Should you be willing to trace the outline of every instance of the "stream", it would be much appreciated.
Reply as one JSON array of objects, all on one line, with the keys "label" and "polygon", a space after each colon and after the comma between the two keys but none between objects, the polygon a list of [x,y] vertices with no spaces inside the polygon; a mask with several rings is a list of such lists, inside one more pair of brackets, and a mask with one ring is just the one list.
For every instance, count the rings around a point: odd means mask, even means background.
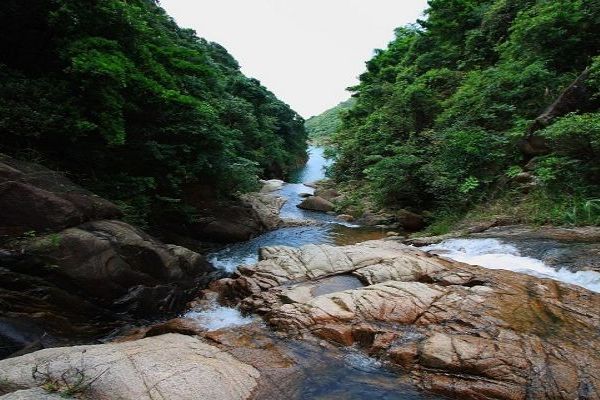
[{"label": "stream", "polygon": [[263,234],[249,241],[230,245],[209,255],[209,260],[217,267],[232,273],[239,265],[256,263],[258,259],[258,249],[266,246],[283,245],[297,247],[308,244],[324,244],[347,245],[369,240],[384,238],[386,232],[380,229],[363,227],[338,220],[332,215],[300,209],[296,206],[303,200],[300,194],[305,193],[314,194],[314,189],[303,184],[312,182],[325,178],[324,171],[330,162],[324,157],[322,148],[316,147],[309,147],[309,158],[305,166],[294,173],[291,178],[282,188],[271,193],[288,199],[279,213],[283,219],[290,219],[304,221],[314,221],[314,225],[283,228]]},{"label": "stream", "polygon": [[[402,380],[402,374],[390,370],[379,362],[351,348],[327,349],[315,348],[295,340],[278,340],[278,345],[286,351],[303,372],[300,379],[294,380],[294,399],[364,399],[436,399],[440,398],[419,391]],[[291,181],[273,193],[288,199],[281,211],[282,218],[318,222],[307,226],[287,227],[266,233],[249,241],[230,245],[209,255],[213,265],[232,273],[239,265],[256,263],[258,259],[258,249],[265,246],[284,245],[297,247],[307,244],[324,244],[345,245],[385,237],[385,231],[362,227],[337,220],[331,215],[302,210],[296,207],[302,199],[300,193],[311,193],[315,190],[303,184],[324,178],[324,169],[328,164],[320,147],[310,147],[308,164],[294,175]],[[481,239],[452,239],[423,249],[448,258],[489,268],[503,268],[527,274],[549,278],[585,287],[593,291],[600,292],[600,273],[592,271],[573,271],[562,265],[547,265],[540,256],[561,247],[561,243],[542,242],[512,243],[492,238]],[[244,329],[243,326],[260,326],[258,334],[273,338],[273,334],[256,316],[245,316],[235,309],[214,304],[208,308],[188,311],[184,316],[195,321],[209,331]]]}]

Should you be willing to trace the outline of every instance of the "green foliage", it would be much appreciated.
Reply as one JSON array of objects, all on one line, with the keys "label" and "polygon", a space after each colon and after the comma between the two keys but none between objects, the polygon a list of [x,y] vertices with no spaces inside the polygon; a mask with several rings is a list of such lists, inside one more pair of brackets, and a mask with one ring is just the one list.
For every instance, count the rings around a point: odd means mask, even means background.
[{"label": "green foliage", "polygon": [[12,154],[33,151],[43,154],[51,166],[71,172],[81,184],[120,204],[130,220],[143,225],[152,224],[165,206],[165,199],[174,199],[170,206],[187,213],[184,195],[194,184],[210,188],[209,192],[224,196],[254,188],[257,175],[283,178],[306,154],[306,136],[303,119],[258,82],[243,75],[236,61],[220,45],[198,38],[193,31],[179,28],[155,1],[143,0],[84,2],[69,0],[40,0],[34,8],[19,0],[6,0],[0,7],[0,81],[0,133],[2,137],[0,151]]},{"label": "green foliage", "polygon": [[330,173],[337,182],[361,182],[382,206],[400,207],[433,212],[434,219],[449,220],[448,215],[462,215],[468,209],[498,193],[498,189],[521,173],[530,160],[523,158],[517,146],[531,124],[586,67],[591,67],[587,85],[592,97],[591,103],[582,106],[588,114],[569,115],[555,122],[540,133],[548,140],[553,153],[532,161],[542,204],[556,202],[556,211],[550,205],[542,207],[556,221],[564,222],[565,210],[573,207],[562,196],[584,199],[596,198],[600,193],[598,115],[595,111],[600,103],[600,3],[581,0],[554,2],[542,0],[430,0],[426,20],[396,30],[396,37],[385,50],[376,51],[358,85],[352,89],[356,104],[343,115],[341,128],[331,139],[335,161]]},{"label": "green foliage", "polygon": [[572,114],[563,117],[539,133],[548,140],[554,151],[552,155],[543,158],[537,163],[535,171],[539,178],[549,187],[553,190],[560,190],[579,195],[593,196],[600,192],[600,164],[598,160],[600,153],[600,113],[589,113],[580,115]]},{"label": "green foliage", "polygon": [[341,128],[342,122],[341,118],[345,112],[353,107],[356,101],[353,97],[328,110],[317,116],[314,116],[305,121],[305,127],[310,140],[316,143],[326,143],[328,138],[335,133]]},{"label": "green foliage", "polygon": [[507,170],[505,174],[508,178],[512,178],[511,179],[516,177],[523,172],[523,168],[521,166],[515,165],[511,165]]}]

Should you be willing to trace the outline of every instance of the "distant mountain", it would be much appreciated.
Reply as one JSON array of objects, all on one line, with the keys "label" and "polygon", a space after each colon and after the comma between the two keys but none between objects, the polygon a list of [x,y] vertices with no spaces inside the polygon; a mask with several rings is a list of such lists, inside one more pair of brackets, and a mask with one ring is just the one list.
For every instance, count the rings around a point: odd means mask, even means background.
[{"label": "distant mountain", "polygon": [[328,110],[317,116],[314,116],[308,119],[305,123],[305,127],[310,140],[317,142],[321,142],[337,131],[338,131],[341,126],[342,122],[341,118],[343,113],[344,112],[350,109],[355,105],[356,101],[353,97]]}]

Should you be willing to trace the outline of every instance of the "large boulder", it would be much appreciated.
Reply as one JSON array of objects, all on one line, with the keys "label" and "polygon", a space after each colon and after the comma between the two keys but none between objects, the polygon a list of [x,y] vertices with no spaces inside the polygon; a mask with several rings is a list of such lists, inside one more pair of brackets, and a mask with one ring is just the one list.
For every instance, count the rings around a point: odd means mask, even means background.
[{"label": "large boulder", "polygon": [[42,268],[50,266],[58,279],[65,279],[85,293],[86,297],[95,299],[98,304],[141,316],[159,312],[176,310],[194,294],[183,295],[185,291],[193,292],[195,287],[213,268],[202,256],[185,248],[161,243],[143,232],[122,221],[94,221],[53,234],[32,240],[23,247],[25,254]]},{"label": "large boulder", "polygon": [[278,227],[281,222],[279,212],[285,201],[282,197],[267,193],[250,193],[241,196],[239,199],[226,201],[212,201],[202,205],[197,205],[199,214],[195,222],[189,225],[186,234],[197,239],[209,242],[226,243],[245,241]]},{"label": "large boulder", "polygon": [[62,174],[32,163],[18,161],[4,155],[0,155],[0,220],[0,236],[7,235],[17,235],[30,231],[54,231],[77,225],[91,220],[117,218],[122,214],[115,205],[75,185]]},{"label": "large boulder", "polygon": [[596,398],[600,387],[600,295],[579,287],[504,270],[491,270],[443,259],[393,241],[373,241],[346,247],[311,245],[300,248],[274,247],[262,249],[259,264],[240,268],[235,277],[216,282],[211,288],[220,293],[222,301],[238,304],[245,310],[261,313],[271,326],[290,335],[314,336],[344,346],[355,346],[404,370],[420,387],[439,394],[462,399],[513,399]]},{"label": "large boulder", "polygon": [[358,223],[365,226],[379,226],[381,225],[390,226],[396,223],[396,218],[393,213],[384,211],[375,212],[367,211],[362,214],[358,220]]},{"label": "large boulder", "polygon": [[319,196],[313,196],[306,198],[296,207],[307,210],[323,212],[329,212],[334,210],[335,206],[333,203]]},{"label": "large boulder", "polygon": [[[125,400],[178,399],[244,400],[250,398],[258,383],[260,373],[254,368],[237,360],[228,354],[194,337],[177,334],[168,334],[135,341],[87,346],[47,349],[16,358],[0,361],[0,396],[3,400],[61,398],[68,394],[96,400],[121,399]],[[54,395],[46,391],[56,391]]]},{"label": "large boulder", "polygon": [[[0,357],[10,356],[44,347],[93,341],[141,318],[148,319],[161,318],[179,313],[198,291],[218,275],[204,257],[186,248],[162,243],[125,222],[104,219],[121,216],[115,205],[75,185],[63,175],[33,163],[22,162],[0,155],[0,237],[3,248],[0,248]],[[263,223],[271,223],[266,216]]]},{"label": "large boulder", "polygon": [[284,181],[276,179],[273,179],[269,180],[261,180],[261,184],[263,185],[260,191],[262,193],[270,193],[278,190],[282,188],[285,183]]},{"label": "large boulder", "polygon": [[425,222],[424,218],[420,215],[406,210],[400,210],[395,213],[397,222],[400,227],[408,231],[417,231],[422,230],[425,226]]},{"label": "large boulder", "polygon": [[213,267],[200,255],[185,248],[161,243],[143,232],[121,221],[94,221],[56,233],[34,238],[1,255],[0,284],[0,342],[5,344],[0,355],[7,356],[24,348],[49,346],[98,338],[135,318],[156,318],[180,312],[199,290],[216,276]]},{"label": "large boulder", "polygon": [[319,189],[315,190],[314,195],[317,196],[321,197],[328,201],[332,202],[341,195],[337,190],[329,188],[329,189],[323,188],[325,189]]}]

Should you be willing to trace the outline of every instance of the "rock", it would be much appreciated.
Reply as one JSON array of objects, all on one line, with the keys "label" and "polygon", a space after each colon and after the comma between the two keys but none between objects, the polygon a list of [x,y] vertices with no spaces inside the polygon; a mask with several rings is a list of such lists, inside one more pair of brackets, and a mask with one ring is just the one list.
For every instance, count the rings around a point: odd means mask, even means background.
[{"label": "rock", "polygon": [[512,179],[516,182],[521,183],[530,183],[535,180],[535,176],[532,174],[528,172],[522,172],[518,174]]},{"label": "rock", "polygon": [[422,216],[412,212],[405,210],[401,210],[396,213],[396,220],[400,227],[404,228],[405,230],[412,231],[417,231],[423,229],[425,226],[425,222]]},{"label": "rock", "polygon": [[377,213],[369,211],[363,213],[363,215],[357,220],[361,224],[367,226],[387,228],[401,228],[408,231],[417,231],[423,229],[425,226],[424,217],[406,210],[391,211],[387,210],[381,210]]},{"label": "rock", "polygon": [[600,227],[595,226],[577,227],[570,228],[549,226],[533,227],[522,225],[504,226],[492,227],[482,232],[472,234],[471,237],[487,237],[504,238],[514,240],[528,240],[532,239],[541,240],[553,240],[565,242],[579,242],[583,243],[600,242]]},{"label": "rock", "polygon": [[265,232],[276,228],[281,222],[279,212],[286,200],[281,197],[263,193],[248,193],[235,200],[219,202],[210,202],[203,206],[194,204],[200,210],[198,219],[189,226],[185,234],[197,239],[218,243],[228,243],[246,241]]},{"label": "rock", "polygon": [[247,204],[248,204],[255,210],[262,225],[266,231],[272,230],[277,228],[281,222],[279,214],[281,209],[287,200],[282,197],[257,193],[250,193],[241,196],[242,200]]},{"label": "rock", "polygon": [[5,400],[58,400],[66,398],[61,395],[54,393],[49,392],[41,387],[38,387],[30,389],[18,390],[0,397],[0,399]]},{"label": "rock", "polygon": [[284,181],[276,179],[273,179],[269,180],[261,180],[261,184],[263,184],[263,186],[260,191],[262,193],[268,193],[281,189],[285,183]]},{"label": "rock", "polygon": [[302,192],[304,193],[299,193],[299,197],[303,198],[307,198],[313,196],[313,194],[309,193]]},{"label": "rock", "polygon": [[63,175],[36,164],[18,161],[0,154],[0,221],[0,236],[5,235],[15,236],[30,231],[54,231],[77,225],[91,220],[117,218],[121,216],[120,210],[113,204],[75,185]]},{"label": "rock", "polygon": [[316,182],[304,182],[303,185],[314,189],[318,187],[319,181],[314,181]]},{"label": "rock", "polygon": [[144,338],[163,335],[172,333],[193,336],[202,334],[205,330],[196,322],[190,319],[182,318],[178,317],[167,321],[158,323],[143,327],[139,327],[124,333],[114,341],[117,342],[125,342],[135,340],[139,340]]},{"label": "rock", "polygon": [[336,219],[347,222],[352,222],[354,219],[355,218],[351,215],[347,214],[341,214],[336,216]]},{"label": "rock", "polygon": [[328,201],[333,202],[336,198],[340,196],[340,193],[334,189],[316,189],[314,195],[323,198]]},{"label": "rock", "polygon": [[[75,372],[79,370],[84,372],[84,383],[90,383],[89,387],[84,387],[81,394],[88,398],[100,400],[109,399],[137,400],[162,398],[167,399],[249,399],[257,386],[260,374],[256,369],[237,360],[228,354],[194,337],[175,334],[168,334],[130,342],[48,349],[0,362],[0,393],[13,393],[1,398],[16,399],[32,398],[32,393],[42,394],[37,387],[46,382],[55,381],[59,392],[67,391],[60,375],[65,374],[67,381],[76,382]],[[37,367],[38,374],[32,372],[32,367]]]},{"label": "rock", "polygon": [[387,227],[395,221],[395,217],[393,214],[384,212],[375,213],[373,212],[367,211],[358,219],[358,223],[367,226],[382,226]]},{"label": "rock", "polygon": [[[443,259],[393,241],[373,241],[351,246],[308,245],[298,249],[286,247],[269,247],[261,250],[259,262],[255,266],[241,268],[233,278],[214,286],[224,298],[248,311],[260,312],[268,324],[285,334],[323,339],[346,346],[358,346],[368,353],[397,365],[406,371],[419,386],[432,392],[455,398],[484,399],[501,399],[594,398],[600,383],[600,340],[597,333],[600,325],[600,295],[579,287],[504,270],[492,270]],[[319,291],[323,281],[333,277],[356,276],[365,286],[335,291]]]},{"label": "rock", "polygon": [[329,201],[318,196],[313,196],[307,198],[300,203],[297,207],[302,209],[315,211],[326,212],[333,211],[335,206]]},{"label": "rock", "polygon": [[3,343],[0,356],[7,356],[24,348],[54,346],[74,342],[89,342],[128,322],[129,318],[155,318],[180,312],[199,290],[218,274],[202,256],[185,248],[161,243],[136,228],[119,221],[94,221],[57,233],[32,239],[19,250],[19,256],[0,267],[0,343]]},{"label": "rock", "polygon": [[532,157],[548,154],[552,151],[551,144],[546,138],[535,134],[538,131],[550,125],[554,120],[571,112],[578,112],[582,113],[597,110],[598,104],[593,99],[593,90],[589,87],[588,80],[590,76],[590,69],[586,68],[568,87],[564,89],[555,101],[540,115],[536,118],[529,128],[527,134],[518,144],[520,150],[525,156]]},{"label": "rock", "polygon": [[316,220],[308,219],[296,219],[286,218],[281,221],[279,228],[290,227],[312,226],[323,225],[324,223],[325,222]]},{"label": "rock", "polygon": [[442,235],[432,236],[413,237],[403,240],[404,244],[420,247],[430,246],[431,245],[440,243],[445,240],[460,237],[467,235],[467,232],[462,231],[458,231]]},{"label": "rock", "polygon": [[535,119],[529,130],[529,138],[531,138],[534,132],[544,128],[552,123],[557,118],[565,115],[571,112],[579,111],[580,112],[591,111],[595,108],[593,102],[590,101],[593,95],[593,90],[591,90],[587,82],[590,76],[590,69],[586,68],[568,87],[564,89],[555,101],[539,116]]},{"label": "rock", "polygon": [[97,221],[87,223],[75,228],[70,228],[54,235],[38,238],[30,242],[24,249],[25,253],[38,260],[44,265],[50,265],[63,277],[101,304],[108,307],[116,306],[120,311],[142,316],[175,310],[190,300],[192,293],[182,296],[182,287],[193,292],[195,281],[215,269],[200,255],[187,249],[171,245],[164,245],[143,232],[121,221]]},{"label": "rock", "polygon": [[387,232],[386,235],[388,237],[396,237],[401,235],[397,232],[391,231],[389,232]]}]

